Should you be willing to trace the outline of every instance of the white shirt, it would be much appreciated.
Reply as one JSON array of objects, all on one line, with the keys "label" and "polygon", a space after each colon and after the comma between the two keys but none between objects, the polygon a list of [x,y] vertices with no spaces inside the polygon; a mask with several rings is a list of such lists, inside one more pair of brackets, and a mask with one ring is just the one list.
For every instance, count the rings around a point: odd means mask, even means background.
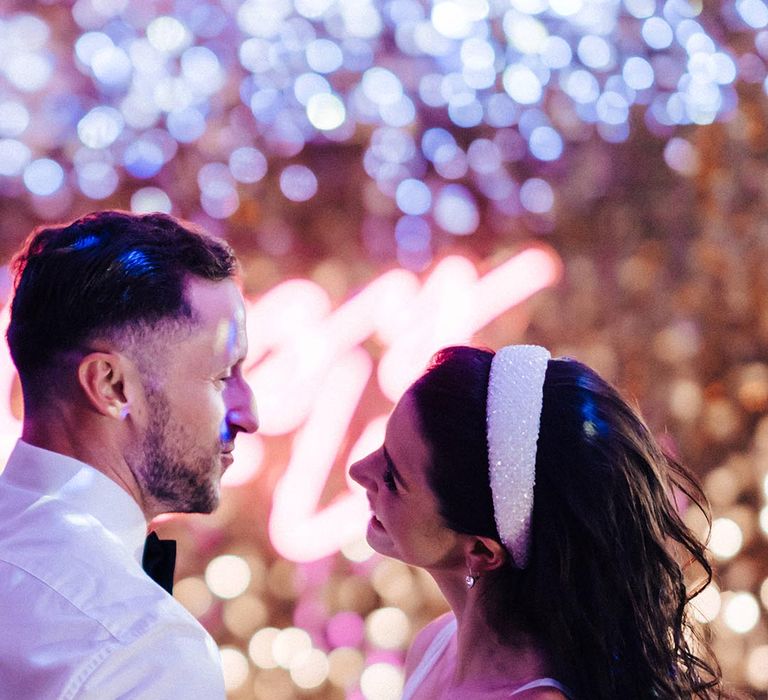
[{"label": "white shirt", "polygon": [[143,572],[140,563],[146,531],[144,515],[129,494],[101,472],[77,460],[18,441],[0,478],[0,699],[5,700],[161,700],[180,697],[186,700],[222,700],[225,696],[219,653],[214,641],[191,614]]}]

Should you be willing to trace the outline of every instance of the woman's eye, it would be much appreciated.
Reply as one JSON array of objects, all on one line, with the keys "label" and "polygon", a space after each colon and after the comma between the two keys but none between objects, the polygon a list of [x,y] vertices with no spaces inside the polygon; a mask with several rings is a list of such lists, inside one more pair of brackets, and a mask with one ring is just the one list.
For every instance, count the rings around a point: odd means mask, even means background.
[{"label": "woman's eye", "polygon": [[393,473],[390,467],[387,465],[383,476],[383,480],[386,486],[389,490],[394,492],[397,491],[397,488]]}]

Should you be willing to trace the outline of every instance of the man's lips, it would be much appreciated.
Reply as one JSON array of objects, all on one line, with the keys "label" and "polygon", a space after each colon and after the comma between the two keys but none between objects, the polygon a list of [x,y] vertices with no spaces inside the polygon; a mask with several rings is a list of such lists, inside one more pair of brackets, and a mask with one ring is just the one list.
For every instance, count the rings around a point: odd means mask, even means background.
[{"label": "man's lips", "polygon": [[235,445],[230,445],[221,450],[221,454],[222,462],[225,469],[232,464],[234,460],[234,457],[232,453]]}]

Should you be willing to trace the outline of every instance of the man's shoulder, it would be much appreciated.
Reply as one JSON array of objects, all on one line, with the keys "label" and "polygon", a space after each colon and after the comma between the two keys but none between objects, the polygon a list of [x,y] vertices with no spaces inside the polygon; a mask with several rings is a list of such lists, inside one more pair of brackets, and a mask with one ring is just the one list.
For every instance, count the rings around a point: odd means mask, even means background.
[{"label": "man's shoulder", "polygon": [[177,601],[146,576],[138,563],[114,536],[89,515],[73,512],[53,499],[41,499],[25,511],[19,511],[0,536],[0,561],[7,575],[0,577],[0,607],[5,615],[13,611],[14,600],[35,599],[41,604],[20,609],[17,616],[31,626],[48,625],[54,615],[58,625],[66,626],[68,619],[73,626],[88,625],[120,641],[125,641],[156,624],[173,623],[197,626],[196,622]]}]

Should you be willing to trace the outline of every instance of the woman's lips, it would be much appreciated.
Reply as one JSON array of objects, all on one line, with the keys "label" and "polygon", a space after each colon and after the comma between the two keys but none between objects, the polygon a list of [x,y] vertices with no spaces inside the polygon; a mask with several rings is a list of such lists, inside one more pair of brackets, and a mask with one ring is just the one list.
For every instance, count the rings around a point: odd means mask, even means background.
[{"label": "woman's lips", "polygon": [[371,522],[372,527],[376,529],[385,530],[384,526],[383,525],[379,519],[377,518],[375,514],[372,514],[370,522]]}]

